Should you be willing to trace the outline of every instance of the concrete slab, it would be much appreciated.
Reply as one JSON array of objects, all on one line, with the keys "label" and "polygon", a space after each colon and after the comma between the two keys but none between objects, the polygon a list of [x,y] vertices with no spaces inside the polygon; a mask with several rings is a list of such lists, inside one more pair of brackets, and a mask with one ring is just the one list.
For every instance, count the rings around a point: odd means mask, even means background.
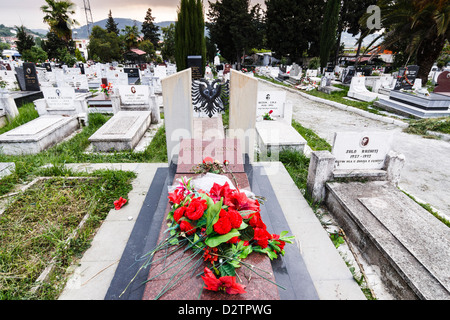
[{"label": "concrete slab", "polygon": [[151,111],[120,111],[111,118],[98,130],[89,138],[96,151],[102,151],[104,152],[114,150],[114,151],[133,150],[147,130],[149,128],[151,120]]},{"label": "concrete slab", "polygon": [[387,182],[375,182],[361,183],[354,182],[350,183],[327,183],[328,194],[326,200],[327,206],[349,238],[361,252],[365,260],[379,268],[381,278],[387,283],[392,295],[398,299],[426,299],[433,300],[450,299],[448,270],[444,270],[450,262],[448,251],[449,241],[448,228],[407,196]]},{"label": "concrete slab", "polygon": [[307,142],[290,124],[282,121],[277,121],[262,121],[256,122],[257,141],[260,152],[260,159],[265,160],[269,159],[269,158],[278,160],[278,153],[285,149],[292,149],[304,153]]},{"label": "concrete slab", "polygon": [[34,154],[38,153],[56,144],[74,132],[79,128],[79,123],[77,117],[57,115],[44,115],[46,116],[41,116],[27,123],[5,133],[0,136],[0,152],[9,155]]}]

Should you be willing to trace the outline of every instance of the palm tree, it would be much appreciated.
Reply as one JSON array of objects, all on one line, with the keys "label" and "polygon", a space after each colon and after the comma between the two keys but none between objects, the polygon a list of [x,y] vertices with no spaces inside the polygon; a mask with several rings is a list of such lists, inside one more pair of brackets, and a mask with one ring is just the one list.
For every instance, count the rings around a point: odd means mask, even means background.
[{"label": "palm tree", "polygon": [[70,17],[70,15],[75,14],[74,5],[70,0],[66,1],[50,0],[45,0],[48,5],[41,6],[41,10],[46,14],[42,20],[50,26],[50,31],[56,34],[62,41],[68,42],[72,39],[72,35],[71,26],[79,23]]},{"label": "palm tree", "polygon": [[[450,3],[445,0],[381,0],[377,3],[381,10],[381,21],[384,28],[386,28],[382,45],[382,49],[394,49],[395,52],[400,48],[408,57],[407,61],[414,61],[420,67],[418,77],[422,79],[422,83],[426,83],[428,75],[434,63],[438,58],[445,44],[446,40],[450,42],[450,31],[449,27],[450,17]],[[362,25],[366,23],[368,17],[367,15],[361,19]]]}]

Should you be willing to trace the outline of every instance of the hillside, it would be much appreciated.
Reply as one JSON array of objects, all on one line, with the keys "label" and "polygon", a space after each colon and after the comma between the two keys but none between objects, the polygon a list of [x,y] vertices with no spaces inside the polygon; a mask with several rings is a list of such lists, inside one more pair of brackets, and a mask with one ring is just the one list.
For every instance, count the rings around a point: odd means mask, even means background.
[{"label": "hillside", "polygon": [[[121,30],[125,29],[125,26],[133,26],[135,23],[140,33],[142,26],[142,22],[136,20],[124,18],[114,18],[115,22],[118,23],[118,29]],[[87,27],[85,24],[84,26],[74,29],[73,32],[74,38],[88,38],[88,34]],[[160,31],[161,31],[161,27],[165,27],[169,25],[171,24],[169,23],[174,23],[174,21],[165,21],[161,22],[155,23],[155,25],[160,27]],[[95,24],[92,25],[99,26],[105,29],[106,25],[107,19],[104,19],[93,23]]]}]

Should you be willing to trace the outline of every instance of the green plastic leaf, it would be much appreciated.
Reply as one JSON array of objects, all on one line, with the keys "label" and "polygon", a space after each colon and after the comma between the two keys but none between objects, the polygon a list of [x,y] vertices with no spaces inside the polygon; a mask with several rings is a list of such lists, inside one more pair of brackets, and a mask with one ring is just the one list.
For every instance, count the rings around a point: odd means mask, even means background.
[{"label": "green plastic leaf", "polygon": [[234,276],[236,275],[235,268],[234,266],[228,263],[225,263],[219,267],[220,275],[223,276]]},{"label": "green plastic leaf", "polygon": [[[206,234],[208,235],[212,233],[213,229],[213,225],[218,221],[220,212],[222,207],[222,198],[221,200],[214,204],[214,203],[210,204],[207,199],[208,208],[206,212]],[[212,199],[208,197],[211,202],[212,202]]]},{"label": "green plastic leaf", "polygon": [[209,237],[205,240],[205,244],[209,246],[210,247],[215,247],[221,244],[222,243],[226,242],[232,238],[238,236],[240,236],[240,232],[236,229],[232,229],[231,231],[226,234]]},{"label": "green plastic leaf", "polygon": [[249,226],[248,225],[245,229],[241,230],[240,231],[240,235],[241,233],[240,239],[244,241],[251,241],[253,239],[254,235],[254,231],[253,227]]}]

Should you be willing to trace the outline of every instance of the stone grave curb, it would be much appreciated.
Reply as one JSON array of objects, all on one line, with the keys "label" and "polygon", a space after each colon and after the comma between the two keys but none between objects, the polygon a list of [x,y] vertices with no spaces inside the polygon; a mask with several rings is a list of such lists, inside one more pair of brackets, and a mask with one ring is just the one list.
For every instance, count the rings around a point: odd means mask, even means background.
[{"label": "stone grave curb", "polygon": [[313,101],[323,103],[341,110],[349,111],[360,115],[370,119],[375,120],[381,121],[389,124],[393,124],[405,128],[409,126],[409,124],[399,120],[388,117],[375,114],[353,107],[332,101],[310,95],[297,90],[280,85],[272,83],[266,80],[258,78],[258,81],[262,81],[266,83],[274,86],[300,95],[303,97]]}]

